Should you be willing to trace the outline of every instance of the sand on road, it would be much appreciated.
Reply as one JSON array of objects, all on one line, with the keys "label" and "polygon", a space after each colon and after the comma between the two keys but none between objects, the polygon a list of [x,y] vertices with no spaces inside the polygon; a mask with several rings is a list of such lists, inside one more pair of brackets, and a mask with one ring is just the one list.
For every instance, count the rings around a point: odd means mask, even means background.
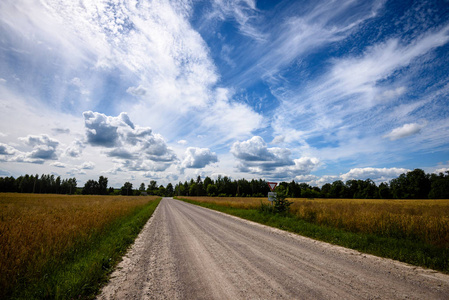
[{"label": "sand on road", "polygon": [[126,256],[112,275],[109,283],[103,290],[97,299],[319,299],[449,299],[449,276],[435,271],[411,266],[391,260],[380,258],[296,235],[169,198],[164,198]]}]

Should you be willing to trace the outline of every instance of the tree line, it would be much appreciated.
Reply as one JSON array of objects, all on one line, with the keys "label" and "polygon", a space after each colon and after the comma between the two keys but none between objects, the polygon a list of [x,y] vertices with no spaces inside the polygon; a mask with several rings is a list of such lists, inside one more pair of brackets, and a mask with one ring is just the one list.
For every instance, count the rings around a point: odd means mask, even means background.
[{"label": "tree line", "polygon": [[77,191],[77,183],[76,178],[61,179],[61,177],[48,174],[49,175],[44,174],[40,176],[38,174],[34,175],[28,175],[20,176],[18,178],[10,177],[0,177],[0,192],[36,193],[65,194],[75,194]]},{"label": "tree line", "polygon": [[[202,180],[201,175],[184,183],[180,182],[174,186],[169,182],[167,186],[159,185],[152,179],[147,186],[142,182],[138,188],[134,189],[132,183],[126,182],[120,189],[108,188],[108,178],[100,176],[98,180],[88,180],[82,188],[76,188],[76,178],[63,179],[59,176],[49,175],[25,175],[17,178],[11,177],[0,177],[0,192],[41,193],[108,195],[139,195],[180,196],[257,197],[265,197],[270,190],[266,181],[261,179],[253,179],[249,181],[245,179],[232,180],[229,176],[219,176],[216,180],[206,177]],[[276,189],[285,193],[288,197],[297,198],[348,198],[371,199],[449,199],[449,171],[437,174],[426,174],[422,169],[415,169],[387,182],[383,182],[378,185],[370,179],[362,180],[349,180],[345,182],[340,180],[324,184],[321,188],[304,183],[290,182],[281,182]]]},{"label": "tree line", "polygon": [[[347,198],[370,199],[449,199],[449,171],[437,174],[426,174],[422,169],[414,169],[416,170],[401,174],[398,178],[392,179],[389,183],[383,182],[378,185],[370,179],[362,180],[349,180],[345,182],[338,180],[331,183],[324,184],[321,188],[304,183],[299,183],[294,181],[278,183],[277,191],[283,191],[288,197],[295,198]],[[175,187],[174,195],[183,196],[222,196],[265,197],[270,190],[266,181],[261,179],[249,181],[245,179],[233,180],[226,176],[223,177],[219,176],[215,181],[207,176],[203,181],[199,175],[196,180],[191,179],[190,182],[178,183]]]}]

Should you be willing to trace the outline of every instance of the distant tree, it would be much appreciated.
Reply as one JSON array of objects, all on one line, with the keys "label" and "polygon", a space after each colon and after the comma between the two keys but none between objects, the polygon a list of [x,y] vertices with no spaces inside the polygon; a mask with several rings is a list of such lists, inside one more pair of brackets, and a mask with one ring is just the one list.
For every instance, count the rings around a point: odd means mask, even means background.
[{"label": "distant tree", "polygon": [[197,195],[197,185],[196,183],[192,183],[191,185],[190,183],[189,190],[189,194],[190,196],[194,196]]},{"label": "distant tree", "polygon": [[394,198],[403,199],[418,199],[427,198],[431,189],[431,185],[430,176],[420,169],[416,169],[403,175],[402,173],[398,178],[390,180],[390,186],[392,194]]},{"label": "distant tree", "polygon": [[160,185],[157,191],[157,195],[162,196],[162,197],[166,196],[166,190],[164,186],[162,185]]},{"label": "distant tree", "polygon": [[213,184],[213,182],[211,178],[207,176],[204,180],[203,184],[204,186],[204,188],[207,192],[207,187],[211,184]]},{"label": "distant tree", "polygon": [[408,187],[410,198],[417,199],[421,199],[428,198],[429,193],[431,188],[430,176],[420,169],[416,169],[407,173],[407,180],[409,184],[409,189]]},{"label": "distant tree", "polygon": [[153,195],[157,194],[158,187],[157,186],[157,182],[153,180],[151,180],[149,186],[148,184],[147,192],[149,195]]},{"label": "distant tree", "polygon": [[106,195],[108,191],[107,190],[108,182],[108,178],[106,177],[100,176],[98,182],[98,187],[97,194],[104,195]]},{"label": "distant tree", "polygon": [[379,184],[378,190],[379,198],[384,199],[391,199],[392,197],[391,191],[387,183],[383,182]]},{"label": "distant tree", "polygon": [[132,187],[133,187],[132,183],[128,182],[124,182],[126,183],[121,187],[121,195],[133,195],[133,192]]},{"label": "distant tree", "polygon": [[340,180],[337,180],[332,183],[329,193],[329,197],[332,198],[341,198],[345,193],[345,187],[344,183]]},{"label": "distant tree", "polygon": [[92,195],[97,194],[97,193],[99,189],[99,185],[97,181],[93,180],[88,180],[85,184],[82,190],[82,194],[85,195]]},{"label": "distant tree", "polygon": [[301,196],[301,191],[299,187],[295,182],[293,179],[288,185],[289,192],[289,196],[292,197],[297,198]]},{"label": "distant tree", "polygon": [[321,189],[322,197],[327,198],[331,197],[330,196],[330,192],[332,185],[329,183],[327,183],[323,185]]},{"label": "distant tree", "polygon": [[218,190],[216,185],[214,184],[209,184],[207,190],[207,194],[212,197],[217,196],[218,194]]},{"label": "distant tree", "polygon": [[145,184],[143,183],[141,183],[139,189],[140,192],[145,192]]},{"label": "distant tree", "polygon": [[442,173],[437,174],[439,175],[433,174],[430,177],[431,185],[431,189],[429,193],[429,198],[436,199],[449,199],[449,171],[446,171],[446,175]]},{"label": "distant tree", "polygon": [[172,197],[174,194],[174,189],[172,184],[170,183],[168,183],[165,190],[166,192],[166,196],[168,197]]}]

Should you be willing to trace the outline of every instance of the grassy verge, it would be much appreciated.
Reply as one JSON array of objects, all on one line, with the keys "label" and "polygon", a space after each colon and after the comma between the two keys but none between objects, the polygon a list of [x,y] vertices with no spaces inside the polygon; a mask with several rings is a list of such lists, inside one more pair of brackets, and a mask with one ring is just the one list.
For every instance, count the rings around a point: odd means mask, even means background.
[{"label": "grassy verge", "polygon": [[256,209],[245,209],[219,205],[212,203],[206,203],[180,198],[176,199],[215,210],[259,223],[285,230],[315,239],[382,257],[394,259],[414,265],[425,267],[449,273],[449,250],[445,247],[439,247],[421,242],[404,239],[388,237],[384,237],[372,234],[360,233],[355,233],[327,226],[322,226],[310,223],[292,215],[284,215],[264,213]]},{"label": "grassy verge", "polygon": [[87,238],[80,240],[63,254],[48,261],[42,270],[40,276],[30,280],[19,282],[12,298],[17,299],[92,299],[106,281],[113,268],[120,260],[153,213],[160,201],[159,199],[150,202],[142,207],[135,209],[132,213],[118,219],[100,230],[91,233]]}]

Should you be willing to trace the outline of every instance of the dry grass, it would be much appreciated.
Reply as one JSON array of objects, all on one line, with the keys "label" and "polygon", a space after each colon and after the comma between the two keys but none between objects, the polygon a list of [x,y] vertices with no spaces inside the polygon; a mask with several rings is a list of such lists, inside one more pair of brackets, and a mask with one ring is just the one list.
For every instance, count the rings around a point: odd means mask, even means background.
[{"label": "dry grass", "polygon": [[38,276],[43,267],[50,259],[54,259],[81,241],[86,240],[91,235],[100,231],[113,221],[130,213],[157,197],[89,196],[49,195],[25,194],[7,194],[0,194],[0,289],[7,290],[24,276],[32,278]]},{"label": "dry grass", "polygon": [[[419,241],[445,248],[449,248],[449,200],[379,200],[357,199],[288,199],[293,202],[290,208],[291,213],[305,220],[316,224],[334,227],[354,232],[372,233],[382,236],[407,239]],[[193,200],[238,208],[259,208],[261,201],[268,202],[265,198],[238,198],[182,197]]]}]

